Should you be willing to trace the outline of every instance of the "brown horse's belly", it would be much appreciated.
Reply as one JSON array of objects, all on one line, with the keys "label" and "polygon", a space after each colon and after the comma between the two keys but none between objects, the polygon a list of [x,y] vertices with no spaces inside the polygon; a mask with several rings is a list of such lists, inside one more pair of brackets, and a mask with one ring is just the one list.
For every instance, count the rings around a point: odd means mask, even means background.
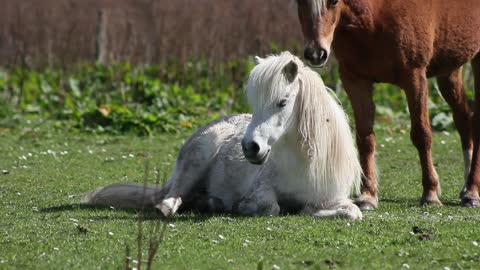
[{"label": "brown horse's belly", "polygon": [[[480,49],[480,40],[476,43],[465,44],[468,46],[462,46],[461,45],[454,49],[445,49],[437,51],[431,60],[427,68],[427,76],[431,77],[449,74],[474,58],[478,53]],[[457,48],[461,46],[461,51]]]}]

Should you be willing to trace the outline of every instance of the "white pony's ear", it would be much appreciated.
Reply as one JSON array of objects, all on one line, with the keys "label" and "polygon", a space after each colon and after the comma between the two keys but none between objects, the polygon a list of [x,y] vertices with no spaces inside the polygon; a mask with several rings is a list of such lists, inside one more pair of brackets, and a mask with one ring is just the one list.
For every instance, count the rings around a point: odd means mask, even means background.
[{"label": "white pony's ear", "polygon": [[257,65],[263,62],[264,59],[258,56],[255,56],[254,58],[255,62]]},{"label": "white pony's ear", "polygon": [[292,59],[283,69],[283,73],[284,73],[287,79],[290,83],[294,81],[298,74],[298,66]]}]

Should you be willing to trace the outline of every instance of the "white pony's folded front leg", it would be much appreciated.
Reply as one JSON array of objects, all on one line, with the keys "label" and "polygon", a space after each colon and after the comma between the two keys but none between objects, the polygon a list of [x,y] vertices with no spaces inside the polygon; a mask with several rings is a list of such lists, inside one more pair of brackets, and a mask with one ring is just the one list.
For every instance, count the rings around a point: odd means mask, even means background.
[{"label": "white pony's folded front leg", "polygon": [[237,207],[234,211],[241,215],[256,216],[275,216],[280,214],[280,207],[277,200],[277,196],[273,188],[267,180],[263,179],[256,179],[256,181],[250,189],[248,193],[239,201]]},{"label": "white pony's folded front leg", "polygon": [[302,212],[305,214],[310,214],[314,217],[319,218],[344,218],[353,220],[357,220],[362,219],[363,216],[361,211],[355,203],[351,202],[345,202],[340,204],[336,204],[330,207],[326,208],[315,209],[310,206],[306,206]]}]

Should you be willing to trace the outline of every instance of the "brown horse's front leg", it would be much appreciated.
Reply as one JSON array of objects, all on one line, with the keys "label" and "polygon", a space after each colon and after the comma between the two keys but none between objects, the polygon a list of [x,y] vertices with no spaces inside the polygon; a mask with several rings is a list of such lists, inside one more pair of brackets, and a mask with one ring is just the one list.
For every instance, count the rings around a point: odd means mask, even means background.
[{"label": "brown horse's front leg", "polygon": [[431,149],[432,141],[432,133],[429,119],[428,104],[428,86],[425,69],[418,69],[404,76],[404,84],[402,86],[405,90],[407,98],[411,121],[411,139],[418,151],[422,170],[422,174],[423,194],[421,200],[421,204],[438,205],[442,205],[438,197],[441,194],[438,176],[433,165]]},{"label": "brown horse's front leg", "polygon": [[352,105],[355,119],[357,145],[359,152],[360,160],[363,172],[361,195],[355,201],[361,210],[372,210],[378,207],[378,197],[377,180],[375,160],[375,135],[373,130],[375,111],[375,106],[372,99],[373,85],[372,81],[357,79],[341,69],[341,78]]},{"label": "brown horse's front leg", "polygon": [[473,140],[474,144],[473,151],[471,167],[470,172],[466,185],[466,192],[462,196],[462,202],[464,206],[471,207],[480,207],[480,198],[479,194],[480,190],[480,54],[478,54],[476,58],[472,61],[472,67],[475,79],[475,96],[473,124]]}]

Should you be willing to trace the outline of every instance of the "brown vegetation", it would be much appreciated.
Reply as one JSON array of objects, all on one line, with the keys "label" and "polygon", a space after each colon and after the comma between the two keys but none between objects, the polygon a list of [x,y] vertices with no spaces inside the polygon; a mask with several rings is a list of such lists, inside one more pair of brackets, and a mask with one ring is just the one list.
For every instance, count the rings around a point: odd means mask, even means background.
[{"label": "brown vegetation", "polygon": [[149,0],[0,0],[0,66],[26,65],[31,67],[46,66],[63,66],[84,61],[128,61],[134,63],[158,63],[173,58],[183,62],[190,58],[196,59],[201,58],[213,62],[254,54],[266,54],[272,52],[272,46],[293,49],[298,48],[302,41],[299,25],[294,8],[289,0]]}]

